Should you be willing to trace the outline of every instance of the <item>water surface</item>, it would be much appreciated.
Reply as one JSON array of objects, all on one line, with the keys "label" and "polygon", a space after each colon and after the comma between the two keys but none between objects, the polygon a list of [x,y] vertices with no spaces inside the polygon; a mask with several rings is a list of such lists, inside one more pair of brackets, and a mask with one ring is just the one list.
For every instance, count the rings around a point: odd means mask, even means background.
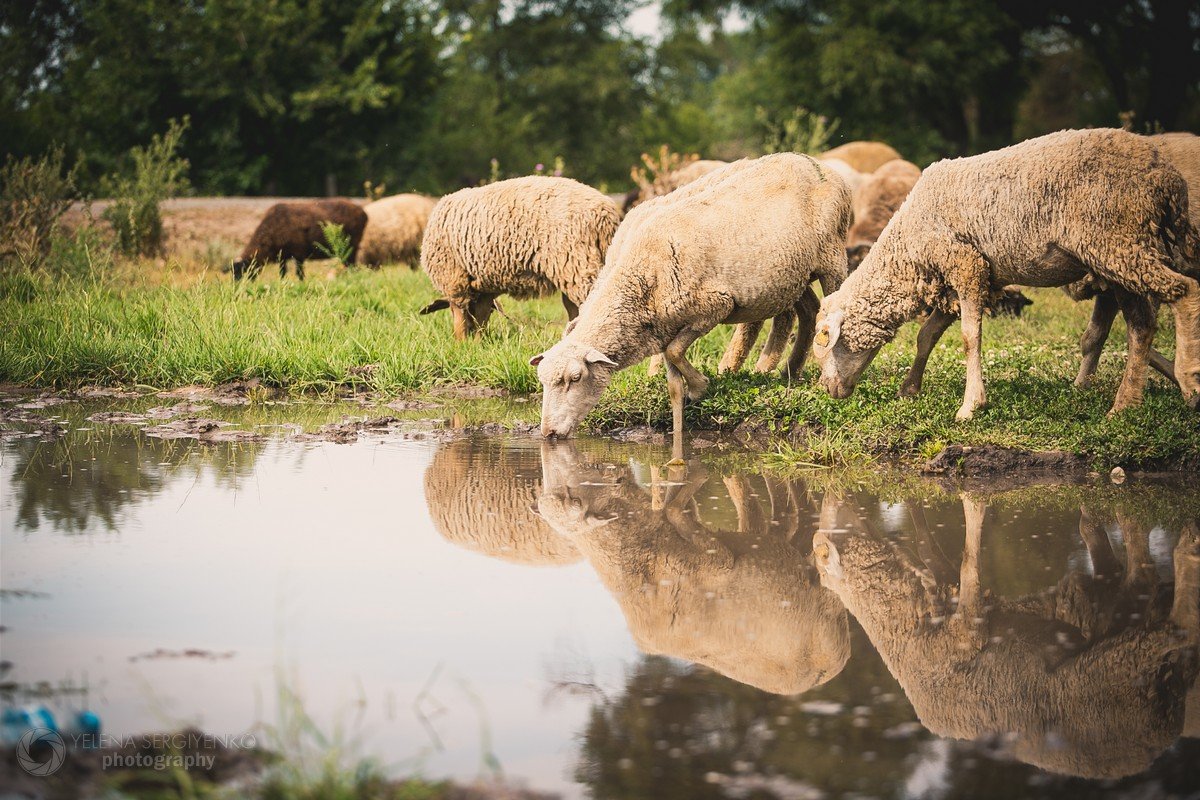
[{"label": "water surface", "polygon": [[468,780],[499,777],[570,797],[984,797],[1197,796],[1200,792],[1200,719],[1195,642],[1200,586],[1200,496],[1194,483],[1132,480],[1126,485],[975,487],[968,494],[907,475],[777,477],[764,472],[756,455],[713,446],[678,468],[663,449],[603,441],[547,444],[528,438],[370,435],[348,444],[291,440],[275,432],[264,441],[206,443],[151,438],[136,426],[87,423],[92,407],[54,407],[69,432],[58,440],[11,439],[0,445],[0,536],[5,704],[28,702],[38,684],[71,689],[49,701],[64,711],[86,704],[115,736],[194,725],[216,734],[279,729],[293,713],[278,701],[294,691],[306,714],[356,752],[378,758],[396,772]]}]

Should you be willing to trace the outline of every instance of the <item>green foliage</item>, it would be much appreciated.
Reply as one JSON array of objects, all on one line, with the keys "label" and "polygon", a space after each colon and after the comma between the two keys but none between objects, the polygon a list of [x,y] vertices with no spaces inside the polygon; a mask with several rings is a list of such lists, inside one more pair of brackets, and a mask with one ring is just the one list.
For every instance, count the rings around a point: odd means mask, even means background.
[{"label": "green foliage", "polygon": [[788,116],[778,119],[774,118],[764,107],[760,106],[756,109],[756,118],[765,131],[763,138],[762,152],[766,154],[789,152],[817,155],[827,149],[829,142],[840,125],[840,121],[834,120],[831,124],[825,116],[815,114],[802,107],[795,107]]},{"label": "green foliage", "polygon": [[10,154],[0,172],[0,260],[11,258],[21,265],[31,267],[39,266],[49,253],[61,219],[78,195],[76,184],[78,165],[64,172],[64,156],[62,146],[56,146],[39,158],[15,158]]},{"label": "green foliage", "polygon": [[189,189],[187,174],[190,162],[178,156],[181,140],[190,122],[185,116],[182,121],[171,120],[165,134],[153,136],[149,145],[134,147],[129,154],[132,165],[128,171],[108,176],[101,182],[102,191],[112,200],[101,216],[112,225],[117,249],[126,256],[157,255],[162,251],[164,235],[159,203]]},{"label": "green foliage", "polygon": [[343,266],[348,265],[353,249],[351,238],[340,224],[326,221],[321,223],[321,227],[325,243],[317,243],[317,248],[328,258],[335,259]]}]

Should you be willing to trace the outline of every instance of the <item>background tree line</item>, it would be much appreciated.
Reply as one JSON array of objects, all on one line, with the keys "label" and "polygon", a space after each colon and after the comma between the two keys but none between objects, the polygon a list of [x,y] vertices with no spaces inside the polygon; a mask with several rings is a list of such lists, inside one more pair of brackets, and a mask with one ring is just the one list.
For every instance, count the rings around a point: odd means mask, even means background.
[{"label": "background tree line", "polygon": [[398,191],[446,192],[495,175],[526,174],[561,157],[566,174],[616,191],[624,189],[640,153],[667,142],[673,149],[726,159],[761,152],[766,130],[801,107],[840,123],[836,139],[881,138],[921,164],[942,156],[974,153],[1063,127],[1117,124],[1122,117],[1136,129],[1196,130],[1200,125],[1200,8],[1181,0],[662,0],[660,34],[650,39],[630,32],[630,14],[646,3],[626,0],[22,0],[0,6],[0,140],[7,155],[37,155],[61,144],[82,188],[95,191],[100,177],[121,168],[125,153],[167,131],[170,119],[191,119],[181,146],[195,191],[218,194],[357,194],[365,179]]}]

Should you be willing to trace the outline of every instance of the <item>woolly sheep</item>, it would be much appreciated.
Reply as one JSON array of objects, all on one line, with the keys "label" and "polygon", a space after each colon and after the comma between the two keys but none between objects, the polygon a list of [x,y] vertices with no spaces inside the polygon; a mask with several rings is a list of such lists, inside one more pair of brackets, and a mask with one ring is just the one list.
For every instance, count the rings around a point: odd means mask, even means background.
[{"label": "woolly sheep", "polygon": [[649,186],[632,190],[625,197],[622,210],[626,215],[634,208],[649,200],[669,194],[728,164],[722,160],[695,160],[661,177]]},{"label": "woolly sheep", "polygon": [[[1119,130],[1062,131],[979,156],[939,162],[929,167],[864,261],[839,290],[824,299],[815,341],[824,387],[836,398],[848,397],[864,369],[902,324],[928,306],[951,313],[956,298],[962,315],[968,386],[956,419],[966,420],[985,402],[980,344],[982,317],[995,292],[1004,285],[1063,286],[1091,274],[1132,295],[1170,304],[1175,314],[1178,345],[1176,374],[1189,406],[1200,407],[1200,284],[1174,270],[1177,261],[1192,263],[1196,236],[1186,218],[1187,188],[1182,176],[1144,138]],[[1127,369],[1117,403],[1128,393],[1140,394],[1145,378]],[[1150,339],[1142,335],[1130,348],[1149,348]]]},{"label": "woolly sheep", "polygon": [[359,260],[370,267],[377,267],[387,263],[408,263],[413,269],[417,268],[421,242],[430,213],[438,199],[416,194],[401,194],[384,198],[368,204],[364,208],[368,221],[359,250]]},{"label": "woolly sheep", "polygon": [[422,315],[448,307],[452,311],[455,337],[462,340],[484,327],[501,293],[527,299],[559,291],[571,320],[591,290],[620,220],[617,208],[603,193],[568,178],[534,176],[507,180],[480,187],[464,189],[442,198],[432,210],[422,247],[421,265],[444,297],[423,308]]},{"label": "woolly sheep", "polygon": [[367,215],[359,205],[348,200],[330,199],[313,201],[277,203],[269,208],[237,260],[233,262],[233,278],[238,281],[245,275],[252,279],[256,279],[264,263],[279,262],[281,278],[285,276],[289,258],[295,260],[297,279],[304,280],[304,261],[308,259],[320,259],[329,257],[321,248],[328,247],[322,224],[330,222],[341,225],[350,242],[351,248],[348,263],[354,263],[367,221]]},{"label": "woolly sheep", "polygon": [[[1063,291],[1076,302],[1095,300],[1091,319],[1080,340],[1081,365],[1074,383],[1078,388],[1090,385],[1096,372],[1103,349],[1118,311],[1125,317],[1130,343],[1145,338],[1153,341],[1158,306],[1148,299],[1101,285],[1091,275],[1062,287]],[[1192,198],[1200,197],[1200,137],[1183,132],[1147,137],[1180,172],[1189,186],[1189,217],[1195,229],[1200,220],[1200,202],[1191,202]],[[916,356],[900,391],[901,396],[914,396],[920,392],[924,370],[933,347],[958,316],[935,309],[924,322],[918,335]],[[1151,346],[1146,354],[1150,366],[1176,384],[1173,363]],[[1119,392],[1110,411],[1110,415],[1141,402],[1141,391],[1134,385]],[[1127,374],[1144,375],[1145,365],[1135,363],[1127,367]],[[1130,358],[1141,358],[1142,347],[1130,346]]]},{"label": "woolly sheep", "polygon": [[[1157,603],[1154,570],[1147,586],[1138,575],[1113,573],[1106,581],[1071,573],[1045,595],[1011,599],[992,597],[981,587],[979,559],[986,507],[974,497],[963,496],[967,540],[960,570],[941,563],[927,526],[918,525],[913,548],[923,555],[920,560],[869,530],[860,519],[845,519],[814,537],[814,554],[822,585],[834,591],[864,631],[903,690],[922,724],[937,736],[973,740],[1002,736],[1019,760],[1061,773],[1090,778],[1115,778],[1144,771],[1183,730],[1185,695],[1197,673],[1196,630],[1180,608],[1197,606],[1200,578],[1194,531],[1182,534],[1175,561],[1175,607],[1168,612]],[[1125,528],[1126,539],[1143,539],[1138,549],[1148,555],[1147,527],[1138,533]],[[1103,612],[1119,604],[1138,613],[1114,616]],[[1102,528],[1102,547],[1112,549]]]},{"label": "woolly sheep", "polygon": [[492,441],[465,440],[442,445],[433,458],[424,476],[425,496],[431,520],[443,538],[460,546],[498,559],[525,565],[566,565],[580,560],[581,556],[574,546],[548,526],[531,508],[541,492],[541,465],[537,449]]},{"label": "woolly sheep", "polygon": [[841,672],[850,654],[847,614],[834,595],[819,585],[809,561],[807,541],[814,526],[803,485],[767,484],[779,501],[768,518],[755,498],[757,486],[746,476],[725,476],[725,488],[738,513],[737,530],[716,529],[699,516],[693,497],[707,482],[708,473],[696,463],[689,466],[686,480],[664,487],[639,488],[630,463],[584,464],[572,442],[546,442],[543,446],[543,489],[536,506],[543,519],[578,547],[619,605],[639,650],[694,661],[738,681],[775,694],[795,695],[828,681]]},{"label": "woolly sheep", "polygon": [[666,358],[677,448],[681,440],[683,399],[702,397],[709,381],[686,360],[690,344],[719,324],[762,321],[794,309],[801,318],[799,337],[788,366],[797,374],[811,339],[816,299],[809,284],[817,278],[829,292],[845,277],[844,239],[850,216],[849,190],[837,175],[808,156],[785,153],[734,163],[695,182],[678,200],[671,195],[648,203],[645,212],[629,218],[615,239],[595,288],[561,342],[531,360],[543,385],[542,433],[547,436],[568,436],[597,401],[614,373],[660,351]]},{"label": "woolly sheep", "polygon": [[922,174],[920,168],[908,161],[897,159],[887,162],[871,175],[853,192],[852,204],[854,221],[847,235],[846,244],[850,271],[858,267]]},{"label": "woolly sheep", "polygon": [[872,173],[889,161],[903,158],[894,148],[884,143],[872,141],[853,141],[838,146],[819,155],[818,159],[837,159],[843,161],[859,173]]},{"label": "woolly sheep", "polygon": [[860,187],[870,178],[870,174],[860,172],[841,159],[837,158],[830,158],[820,157],[821,162],[825,164],[839,174],[853,193],[857,192]]}]

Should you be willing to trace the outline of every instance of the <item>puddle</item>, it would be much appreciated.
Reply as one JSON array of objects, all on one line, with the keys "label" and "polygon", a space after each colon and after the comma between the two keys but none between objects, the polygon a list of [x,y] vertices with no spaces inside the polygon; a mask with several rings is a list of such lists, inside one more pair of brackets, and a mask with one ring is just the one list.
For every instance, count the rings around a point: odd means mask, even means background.
[{"label": "puddle", "polygon": [[[63,717],[87,707],[116,738],[185,727],[231,738],[277,724],[293,691],[316,724],[396,773],[467,781],[497,777],[565,797],[733,798],[1194,796],[1200,789],[1200,694],[1194,637],[1200,624],[1200,488],[1183,478],[1015,487],[972,484],[970,493],[909,474],[773,476],[762,471],[756,455],[709,445],[683,467],[665,467],[670,452],[654,442],[586,441],[544,444],[529,436],[478,436],[485,419],[527,423],[529,410],[417,401],[412,407],[367,409],[253,404],[204,408],[207,399],[104,398],[6,411],[7,435],[0,444],[0,569],[4,708],[43,702]],[[155,436],[154,429],[191,419],[214,424],[185,438]]]}]

